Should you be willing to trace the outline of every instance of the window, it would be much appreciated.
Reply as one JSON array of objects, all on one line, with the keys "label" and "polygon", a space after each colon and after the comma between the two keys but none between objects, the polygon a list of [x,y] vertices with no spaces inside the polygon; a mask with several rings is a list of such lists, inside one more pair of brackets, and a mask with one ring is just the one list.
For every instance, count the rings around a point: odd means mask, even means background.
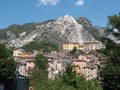
[{"label": "window", "polygon": [[31,62],[28,63],[31,64]]},{"label": "window", "polygon": [[30,68],[32,67],[28,67],[28,70],[32,69]]}]

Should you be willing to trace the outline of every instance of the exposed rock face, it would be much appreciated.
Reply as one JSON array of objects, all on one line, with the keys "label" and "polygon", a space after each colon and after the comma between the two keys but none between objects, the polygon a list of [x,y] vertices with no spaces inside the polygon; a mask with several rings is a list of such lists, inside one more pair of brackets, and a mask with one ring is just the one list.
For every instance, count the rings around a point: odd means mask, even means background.
[{"label": "exposed rock face", "polygon": [[81,17],[78,19],[77,20],[79,24],[81,24],[86,27],[86,29],[90,30],[91,28],[92,30],[92,25],[90,21],[85,17],[81,16],[83,17]]},{"label": "exposed rock face", "polygon": [[[29,43],[32,41],[42,41],[44,40],[56,43],[56,44],[61,45],[64,43],[69,42],[73,42],[71,43],[76,42],[82,44],[85,42],[90,41],[91,41],[95,40],[89,31],[85,29],[83,25],[77,22],[72,16],[66,15],[64,16],[59,18],[58,20],[54,21],[48,21],[47,23],[39,24],[41,25],[36,25],[36,29],[28,33],[26,33],[26,35],[18,37],[19,38],[14,39],[9,41],[8,44],[9,46],[17,48]],[[91,27],[90,25],[87,26]]]},{"label": "exposed rock face", "polygon": [[77,42],[81,44],[82,44],[87,41],[90,41],[94,39],[90,33],[83,27],[83,25],[78,23],[73,17],[66,15],[66,16],[59,18],[57,22],[58,22],[64,25],[64,27],[66,27],[64,31],[63,30],[63,34],[68,38],[66,39],[70,42]]},{"label": "exposed rock face", "polygon": [[7,31],[7,36],[8,40],[11,40],[16,38],[16,35],[10,31]]}]

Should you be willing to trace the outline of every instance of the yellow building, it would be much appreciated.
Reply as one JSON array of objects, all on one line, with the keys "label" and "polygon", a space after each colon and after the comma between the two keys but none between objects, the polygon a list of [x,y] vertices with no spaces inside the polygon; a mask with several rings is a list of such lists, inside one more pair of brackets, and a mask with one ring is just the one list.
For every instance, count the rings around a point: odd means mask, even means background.
[{"label": "yellow building", "polygon": [[78,51],[79,49],[79,43],[64,43],[63,46],[63,50],[69,51],[73,50],[74,46]]},{"label": "yellow building", "polygon": [[63,46],[63,50],[70,51],[74,49],[72,48],[76,48],[78,50],[84,50],[84,46],[83,46],[78,43],[64,43]]}]

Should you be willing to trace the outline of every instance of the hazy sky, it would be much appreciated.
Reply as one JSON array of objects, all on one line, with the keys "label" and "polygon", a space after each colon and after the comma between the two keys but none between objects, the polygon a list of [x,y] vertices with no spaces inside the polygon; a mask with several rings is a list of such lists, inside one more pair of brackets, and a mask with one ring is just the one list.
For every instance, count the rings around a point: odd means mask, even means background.
[{"label": "hazy sky", "polygon": [[116,13],[120,12],[120,0],[0,0],[0,28],[5,28],[12,24],[23,24],[33,22],[41,22],[50,19],[57,19],[61,16],[63,16],[67,14],[72,16],[75,18],[79,18],[80,16],[84,16],[90,20],[94,26],[106,26],[108,18],[106,17],[114,14],[118,14]]}]

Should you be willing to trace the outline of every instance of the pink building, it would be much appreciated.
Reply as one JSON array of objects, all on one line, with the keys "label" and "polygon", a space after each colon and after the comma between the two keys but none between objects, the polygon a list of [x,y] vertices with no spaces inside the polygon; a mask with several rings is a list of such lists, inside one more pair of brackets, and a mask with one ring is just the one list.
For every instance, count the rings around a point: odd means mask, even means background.
[{"label": "pink building", "polygon": [[31,69],[32,71],[35,67],[34,59],[30,59],[32,60],[27,60],[26,63],[26,67],[25,65],[26,71],[26,76],[30,76],[31,72]]},{"label": "pink building", "polygon": [[92,79],[97,78],[97,76],[98,70],[96,66],[85,66],[87,67],[83,67],[83,72],[87,80],[91,80]]},{"label": "pink building", "polygon": [[75,70],[77,74],[83,74],[83,72],[82,68],[86,66],[86,61],[84,60],[77,59],[73,59],[71,60],[73,67],[74,65],[74,70]]},{"label": "pink building", "polygon": [[92,57],[88,54],[86,55],[79,55],[78,58],[79,60],[83,60],[87,62],[89,62],[91,58]]},{"label": "pink building", "polygon": [[79,66],[81,69],[86,66],[86,61],[85,60],[75,59],[70,60],[72,61],[73,66]]}]

